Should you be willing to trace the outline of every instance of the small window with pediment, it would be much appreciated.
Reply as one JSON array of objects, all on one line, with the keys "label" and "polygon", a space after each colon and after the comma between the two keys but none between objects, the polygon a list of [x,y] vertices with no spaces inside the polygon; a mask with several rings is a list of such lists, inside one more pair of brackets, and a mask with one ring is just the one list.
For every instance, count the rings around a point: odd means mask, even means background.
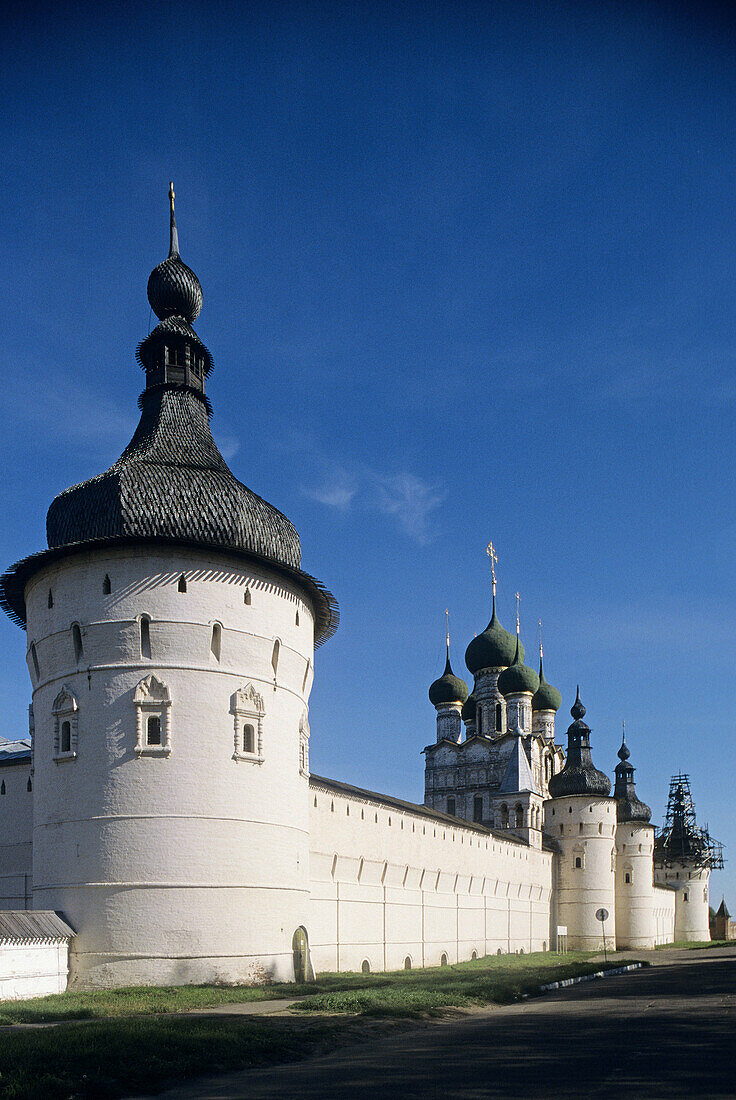
[{"label": "small window with pediment", "polygon": [[251,682],[232,694],[230,710],[234,721],[234,746],[233,759],[259,764],[263,762],[263,719],[265,711],[263,698]]},{"label": "small window with pediment", "polygon": [[135,751],[137,756],[168,756],[171,752],[171,699],[168,686],[151,673],[137,685],[134,694],[134,703],[136,710],[137,733]]},{"label": "small window with pediment", "polygon": [[64,685],[56,697],[52,705],[53,727],[53,755],[57,762],[77,758],[78,721],[79,708],[77,698],[68,686]]}]

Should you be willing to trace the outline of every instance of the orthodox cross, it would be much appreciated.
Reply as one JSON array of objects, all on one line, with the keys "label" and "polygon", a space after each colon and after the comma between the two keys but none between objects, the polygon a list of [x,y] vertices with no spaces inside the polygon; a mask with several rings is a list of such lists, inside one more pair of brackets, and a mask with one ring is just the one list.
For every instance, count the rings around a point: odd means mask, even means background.
[{"label": "orthodox cross", "polygon": [[543,656],[542,633],[542,626],[541,619],[538,620],[539,634],[539,655],[541,660]]},{"label": "orthodox cross", "polygon": [[448,656],[449,657],[450,634],[449,621],[449,609],[445,608],[446,624],[446,641]]},{"label": "orthodox cross", "polygon": [[518,636],[520,630],[520,601],[521,599],[520,594],[517,590],[516,594],[516,631]]},{"label": "orthodox cross", "polygon": [[490,541],[486,549],[487,556],[489,557],[492,576],[492,589],[494,597],[496,593],[496,579],[495,566],[498,560],[492,541]]}]

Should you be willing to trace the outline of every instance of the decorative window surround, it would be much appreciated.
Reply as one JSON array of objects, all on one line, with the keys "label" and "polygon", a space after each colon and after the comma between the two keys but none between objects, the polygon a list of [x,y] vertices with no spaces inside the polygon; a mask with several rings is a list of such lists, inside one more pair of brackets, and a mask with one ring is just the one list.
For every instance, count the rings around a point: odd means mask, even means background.
[{"label": "decorative window surround", "polygon": [[[263,764],[263,727],[264,705],[262,697],[257,691],[251,682],[232,694],[230,711],[234,719],[234,745],[233,760],[243,761],[259,764]],[[254,751],[246,751],[244,740],[245,725],[251,725],[255,733],[255,740]]]},{"label": "decorative window surround", "polygon": [[306,778],[309,778],[309,743],[310,731],[306,709],[301,716],[299,727],[299,768],[300,774]]},{"label": "decorative window surround", "polygon": [[[52,708],[54,723],[53,757],[57,763],[77,758],[78,724],[78,703],[74,694],[67,685],[64,685],[55,699]],[[63,749],[62,736],[62,728],[65,723],[69,723],[69,750]]]},{"label": "decorative window surround", "polygon": [[[171,752],[171,701],[169,688],[151,673],[137,685],[134,695],[134,703],[136,708],[137,738],[135,749],[137,756],[169,756]],[[161,744],[147,744],[148,719],[152,717],[158,717],[160,721],[161,735]]]}]

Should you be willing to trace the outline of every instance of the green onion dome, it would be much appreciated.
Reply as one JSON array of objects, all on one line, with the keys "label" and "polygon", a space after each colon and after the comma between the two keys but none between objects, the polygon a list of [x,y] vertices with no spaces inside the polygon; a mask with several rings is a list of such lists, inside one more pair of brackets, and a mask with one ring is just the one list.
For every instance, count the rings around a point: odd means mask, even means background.
[{"label": "green onion dome", "polygon": [[497,685],[499,692],[506,697],[513,694],[523,693],[534,694],[539,687],[539,678],[534,670],[523,664],[523,652],[517,635],[515,653],[513,662],[499,675]]},{"label": "green onion dome", "polygon": [[477,704],[475,695],[471,693],[465,702],[462,708],[461,715],[463,722],[468,723],[474,723],[476,719]]},{"label": "green onion dome", "polygon": [[440,678],[433,682],[429,689],[429,699],[435,707],[445,704],[460,703],[465,703],[469,695],[469,690],[465,681],[454,675],[452,671],[448,652],[444,673]]},{"label": "green onion dome", "polygon": [[541,654],[540,657],[539,680],[539,686],[532,699],[532,711],[557,711],[561,705],[562,701],[562,697],[560,692],[546,681],[543,670],[543,664]]},{"label": "green onion dome", "polygon": [[[465,658],[466,665],[469,671],[474,674],[485,668],[507,668],[514,660],[516,637],[504,629],[497,617],[496,612],[494,594],[492,616],[490,622],[483,632],[474,638],[467,647]],[[525,657],[523,645],[520,649],[521,660]]]}]

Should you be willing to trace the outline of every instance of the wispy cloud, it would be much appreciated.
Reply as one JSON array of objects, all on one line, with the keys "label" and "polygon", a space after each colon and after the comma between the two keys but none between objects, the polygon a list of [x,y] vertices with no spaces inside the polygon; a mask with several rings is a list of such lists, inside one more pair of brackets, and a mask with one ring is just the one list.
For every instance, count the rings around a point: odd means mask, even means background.
[{"label": "wispy cloud", "polygon": [[422,544],[427,544],[433,537],[432,518],[446,499],[447,491],[443,484],[431,482],[411,472],[386,474],[364,464],[351,469],[328,459],[316,449],[309,447],[308,456],[316,468],[314,485],[302,487],[304,495],[325,506],[346,513],[351,509],[377,513],[392,519],[404,534]]},{"label": "wispy cloud", "polygon": [[441,485],[428,482],[409,472],[389,477],[380,477],[374,474],[378,500],[378,508],[383,514],[394,517],[405,534],[415,539],[422,544],[428,543],[432,537],[430,522],[432,515],[444,502],[447,496],[447,490]]},{"label": "wispy cloud", "polygon": [[217,435],[214,439],[219,450],[226,462],[230,462],[238,452],[240,448],[240,441],[237,437],[230,435]]}]

